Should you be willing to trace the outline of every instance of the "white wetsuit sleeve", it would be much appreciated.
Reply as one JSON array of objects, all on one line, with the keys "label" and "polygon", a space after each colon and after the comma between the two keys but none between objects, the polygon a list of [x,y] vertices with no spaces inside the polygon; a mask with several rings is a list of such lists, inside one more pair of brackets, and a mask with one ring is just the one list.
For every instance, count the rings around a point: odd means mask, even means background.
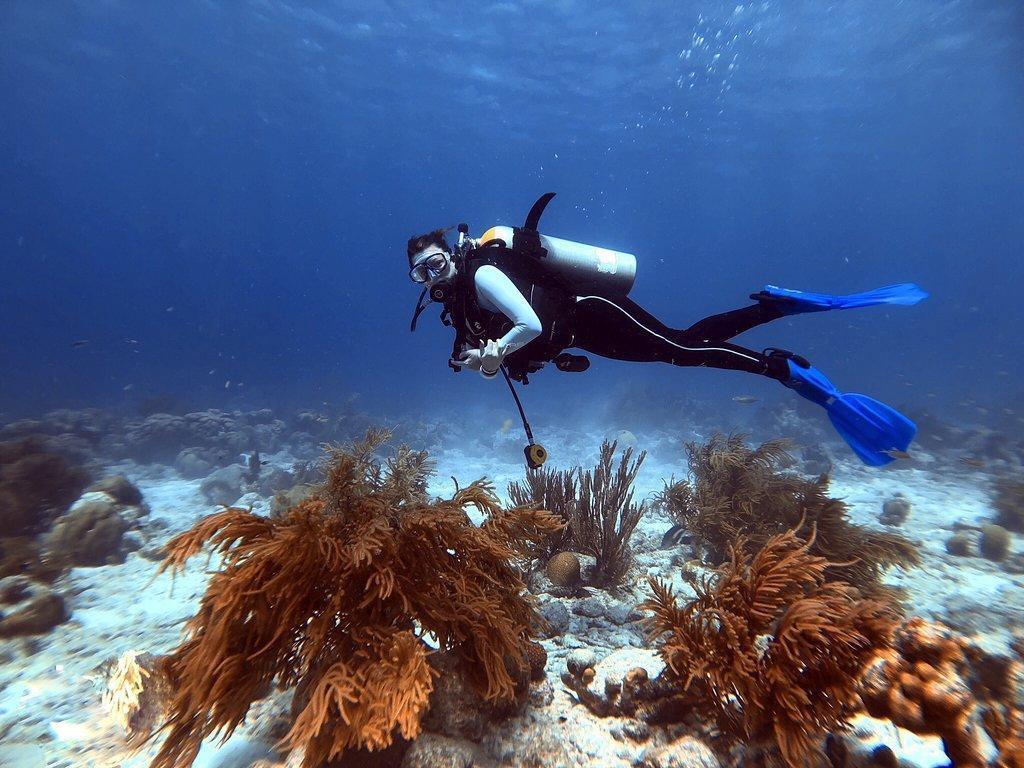
[{"label": "white wetsuit sleeve", "polygon": [[481,306],[489,311],[502,313],[513,322],[513,327],[498,341],[503,354],[508,354],[524,346],[542,333],[542,327],[539,318],[529,303],[512,281],[494,265],[483,265],[475,272],[475,286]]}]

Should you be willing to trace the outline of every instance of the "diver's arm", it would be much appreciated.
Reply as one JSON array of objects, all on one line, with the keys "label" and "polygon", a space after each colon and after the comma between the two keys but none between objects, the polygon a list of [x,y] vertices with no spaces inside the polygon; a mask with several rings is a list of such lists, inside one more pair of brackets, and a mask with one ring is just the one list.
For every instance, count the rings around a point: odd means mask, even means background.
[{"label": "diver's arm", "polygon": [[524,346],[542,333],[542,326],[537,314],[516,286],[506,275],[493,265],[483,265],[475,271],[475,284],[478,296],[484,308],[502,313],[513,322],[513,327],[496,342],[502,357]]}]

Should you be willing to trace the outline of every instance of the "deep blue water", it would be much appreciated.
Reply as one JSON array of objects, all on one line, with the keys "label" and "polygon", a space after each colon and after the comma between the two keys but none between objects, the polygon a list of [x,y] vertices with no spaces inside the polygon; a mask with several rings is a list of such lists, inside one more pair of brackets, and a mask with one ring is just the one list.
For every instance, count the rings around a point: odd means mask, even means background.
[{"label": "deep blue water", "polygon": [[[181,0],[177,2],[4,0],[0,8],[0,407],[6,417],[61,406],[126,405],[167,393],[199,408],[334,403],[359,392],[366,406],[398,413],[458,413],[461,402],[494,403],[497,420],[511,414],[503,385],[447,372],[450,336],[429,311],[415,337],[407,328],[417,289],[407,280],[404,244],[408,235],[466,220],[477,235],[494,223],[518,223],[539,193],[557,191],[542,231],[636,253],[641,266],[633,297],[672,325],[687,326],[704,315],[740,306],[765,282],[838,293],[915,279],[933,294],[919,307],[812,315],[779,322],[740,340],[752,347],[784,345],[808,356],[840,384],[903,404],[939,406],[957,418],[978,418],[976,406],[1024,406],[1024,309],[1024,4],[1002,0],[905,0],[729,2],[319,2]],[[580,409],[641,384],[654,393],[789,394],[770,381],[737,373],[601,362],[579,378],[545,370],[525,393],[532,406]]]}]

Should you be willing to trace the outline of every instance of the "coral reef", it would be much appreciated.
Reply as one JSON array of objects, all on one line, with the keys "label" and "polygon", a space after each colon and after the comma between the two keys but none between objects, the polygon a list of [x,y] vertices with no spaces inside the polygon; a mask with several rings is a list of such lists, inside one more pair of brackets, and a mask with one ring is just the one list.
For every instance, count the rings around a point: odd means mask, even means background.
[{"label": "coral reef", "polygon": [[88,477],[85,471],[73,465],[66,459],[47,450],[39,439],[29,438],[16,442],[0,443],[0,530],[5,537],[34,534],[43,530],[76,499],[88,483]]},{"label": "coral reef", "polygon": [[804,766],[818,750],[824,734],[842,729],[858,707],[857,680],[875,654],[887,648],[898,617],[891,604],[862,598],[850,584],[825,579],[830,562],[813,554],[813,525],[810,540],[802,541],[793,530],[770,537],[752,558],[742,539],[730,548],[730,562],[710,579],[696,585],[697,599],[680,608],[669,586],[650,578],[653,597],[641,606],[651,613],[648,623],[667,668],[663,676],[713,714],[720,731],[754,745],[774,744],[788,767]]},{"label": "coral reef", "polygon": [[983,754],[979,713],[965,678],[966,659],[963,652],[963,643],[946,628],[920,619],[912,619],[899,629],[894,638],[894,647],[889,653],[881,655],[865,673],[860,696],[869,714],[890,720],[898,726],[919,734],[934,734],[942,737],[945,749],[958,768],[982,768],[988,764]]},{"label": "coral reef", "polygon": [[769,441],[756,448],[748,447],[741,436],[715,436],[703,445],[687,444],[690,479],[668,482],[655,501],[704,546],[710,561],[722,563],[732,542],[741,537],[749,553],[755,552],[773,535],[799,527],[797,534],[805,537],[812,528],[816,531],[812,553],[834,564],[829,574],[835,579],[846,581],[867,595],[879,595],[886,590],[878,582],[883,569],[890,566],[910,567],[920,561],[915,543],[896,533],[873,530],[850,522],[844,502],[828,495],[829,483],[826,475],[811,480],[781,470],[791,462],[785,441]]},{"label": "coral reef", "polygon": [[268,409],[245,413],[237,412],[230,413],[214,409],[179,415],[164,413],[155,413],[139,421],[132,421],[124,424],[113,447],[117,453],[130,456],[139,461],[153,461],[174,462],[182,450],[199,446],[206,449],[215,448],[233,459],[239,454],[258,448],[266,451],[278,449],[288,426]]},{"label": "coral reef", "polygon": [[[203,739],[214,733],[230,734],[272,684],[296,690],[297,714],[282,744],[288,748],[304,747],[304,766],[317,766],[351,748],[384,749],[397,737],[412,738],[417,734],[439,671],[430,665],[423,637],[430,634],[442,650],[450,652],[486,702],[508,701],[516,696],[516,670],[529,669],[528,642],[539,620],[518,566],[542,540],[562,526],[556,516],[530,507],[501,508],[491,487],[481,480],[457,491],[451,499],[428,501],[425,487],[432,467],[425,453],[401,447],[382,463],[374,455],[388,437],[378,429],[348,448],[331,450],[324,486],[275,520],[230,507],[205,519],[170,542],[163,568],[179,569],[207,544],[222,556],[222,568],[212,575],[196,616],[188,622],[186,639],[162,664],[174,689],[165,726],[167,736],[153,765],[158,768],[190,765]],[[473,506],[487,518],[481,526],[473,526],[466,511]]]}]

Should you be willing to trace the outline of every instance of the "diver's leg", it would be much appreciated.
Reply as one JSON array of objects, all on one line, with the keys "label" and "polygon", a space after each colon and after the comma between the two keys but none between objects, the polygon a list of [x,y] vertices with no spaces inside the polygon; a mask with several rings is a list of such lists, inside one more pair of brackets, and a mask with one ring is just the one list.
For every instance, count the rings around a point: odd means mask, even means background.
[{"label": "diver's leg", "polygon": [[708,341],[720,341],[732,338],[756,326],[778,319],[786,314],[777,304],[759,303],[754,305],[704,318],[684,331],[689,337]]},{"label": "diver's leg", "polygon": [[664,362],[682,366],[702,366],[751,372],[780,380],[790,374],[785,361],[721,341],[708,341],[684,331],[669,328],[628,298],[611,298],[596,296],[583,296],[576,299],[572,324],[574,334],[570,345],[603,357],[636,362]]}]

